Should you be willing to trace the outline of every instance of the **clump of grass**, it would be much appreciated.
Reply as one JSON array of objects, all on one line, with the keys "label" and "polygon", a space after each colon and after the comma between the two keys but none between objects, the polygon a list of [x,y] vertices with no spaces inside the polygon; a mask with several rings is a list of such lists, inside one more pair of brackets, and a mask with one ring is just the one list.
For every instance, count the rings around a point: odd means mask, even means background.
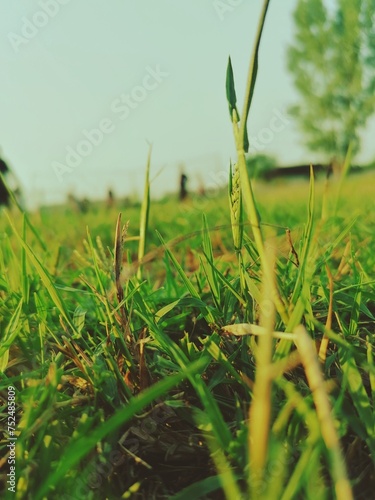
[{"label": "clump of grass", "polygon": [[[34,233],[18,233],[19,221],[12,221],[10,237],[2,239],[0,261],[5,274],[1,286],[2,390],[10,384],[17,388],[19,496],[61,496],[74,490],[78,478],[83,478],[85,495],[120,496],[137,485],[138,493],[153,498],[167,495],[185,498],[197,491],[203,494],[249,497],[252,491],[265,498],[291,498],[297,495],[333,495],[338,481],[333,456],[325,442],[323,426],[308,375],[311,362],[305,362],[294,347],[297,334],[285,327],[276,309],[274,320],[267,304],[273,304],[272,283],[268,285],[245,229],[241,258],[246,287],[241,288],[237,258],[223,260],[215,247],[211,225],[220,199],[213,201],[201,229],[189,237],[200,257],[200,266],[194,273],[183,268],[185,238],[158,248],[158,259],[163,259],[166,272],[162,288],[155,288],[152,279],[139,282],[134,273],[124,282],[118,280],[120,268],[129,260],[126,251],[133,241],[121,241],[122,227],[118,221],[115,253],[89,238],[79,257],[71,253],[71,275],[61,282],[60,265],[37,245],[30,246]],[[370,274],[373,240],[355,257],[363,229],[352,225],[349,209],[349,223],[319,228],[320,249],[311,253],[305,249],[307,239],[314,241],[317,226],[308,224],[296,244],[300,261],[298,269],[287,257],[276,256],[270,279],[277,281],[283,301],[293,317],[304,323],[317,353],[320,341],[327,338],[325,363],[322,367],[325,380],[320,389],[332,405],[331,417],[346,458],[349,479],[356,492],[370,482],[374,450],[373,425],[373,356],[374,342],[371,329],[375,293]],[[114,451],[124,460],[108,477],[101,476],[100,489],[92,489],[87,480],[100,463],[109,464]],[[271,332],[271,358],[262,363],[262,341],[255,336]],[[140,342],[143,347],[143,367],[151,377],[146,389],[140,381]],[[153,409],[162,416],[156,424],[143,425],[143,416]],[[325,266],[329,258],[334,285],[332,294]],[[121,437],[137,432],[135,449]],[[270,418],[257,418],[256,400]],[[150,461],[150,453],[157,453],[150,470],[141,463]],[[272,211],[263,210],[262,217],[272,223]],[[281,356],[277,354],[283,342],[291,347]],[[29,300],[25,303],[22,291],[27,281]],[[16,264],[24,248],[26,265]],[[304,260],[309,254],[310,266],[323,272],[311,272]],[[150,276],[159,262],[148,261]],[[127,325],[134,338],[130,343],[123,325]],[[46,226],[34,227],[41,239]],[[185,435],[197,436],[191,444],[184,440]],[[125,324],[121,318],[121,306],[127,314]],[[264,443],[262,457],[257,439]],[[155,435],[148,426],[158,425]],[[296,287],[303,292],[305,299],[295,292]],[[264,380],[261,365],[268,369]],[[192,446],[197,468],[188,447]],[[162,412],[162,403],[171,410]],[[161,449],[156,436],[164,443]]]}]

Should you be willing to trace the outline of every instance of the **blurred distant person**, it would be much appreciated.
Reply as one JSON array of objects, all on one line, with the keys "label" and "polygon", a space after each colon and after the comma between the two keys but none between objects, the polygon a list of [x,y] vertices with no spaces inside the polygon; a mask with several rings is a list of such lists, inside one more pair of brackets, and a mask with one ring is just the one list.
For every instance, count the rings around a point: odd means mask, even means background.
[{"label": "blurred distant person", "polygon": [[[0,171],[4,179],[3,181],[0,177],[0,205],[9,206],[11,199],[11,193],[13,194],[19,207],[24,211],[24,203],[21,190],[19,186],[19,183],[16,177],[5,161],[0,157]],[[5,180],[7,187],[4,185]]]},{"label": "blurred distant person", "polygon": [[113,189],[108,189],[107,196],[106,204],[108,209],[112,208],[114,204],[115,199],[114,194],[112,190]]},{"label": "blurred distant person", "polygon": [[[8,206],[9,204],[10,195],[2,179],[0,179],[0,205],[3,205]],[[3,159],[0,158],[0,171],[4,178],[9,171],[9,168]]]},{"label": "blurred distant person", "polygon": [[187,192],[186,184],[187,184],[188,177],[183,173],[181,173],[180,180],[180,190],[179,197],[181,201],[185,199],[186,199],[188,193]]}]

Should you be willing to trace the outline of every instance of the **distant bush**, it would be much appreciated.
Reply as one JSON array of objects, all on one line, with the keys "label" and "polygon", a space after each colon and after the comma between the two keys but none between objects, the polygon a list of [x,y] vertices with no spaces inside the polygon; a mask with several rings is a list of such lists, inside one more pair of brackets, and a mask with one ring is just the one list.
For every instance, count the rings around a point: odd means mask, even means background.
[{"label": "distant bush", "polygon": [[277,159],[269,155],[263,154],[257,154],[255,155],[251,155],[247,156],[246,160],[247,166],[248,171],[251,178],[261,178],[266,176],[267,172],[271,171],[277,167]]}]

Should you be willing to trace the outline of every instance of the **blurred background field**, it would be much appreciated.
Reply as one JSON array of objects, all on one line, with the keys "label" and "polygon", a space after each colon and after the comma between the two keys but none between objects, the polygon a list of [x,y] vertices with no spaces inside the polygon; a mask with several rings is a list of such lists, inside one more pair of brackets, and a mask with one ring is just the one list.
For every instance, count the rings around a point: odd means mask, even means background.
[{"label": "blurred background field", "polygon": [[[83,211],[74,203],[46,206],[29,213],[30,220],[37,231],[41,231],[47,241],[50,250],[56,252],[60,246],[70,250],[82,248],[82,242],[86,237],[87,227],[94,239],[99,235],[105,247],[112,248],[115,223],[118,212],[122,212],[124,220],[129,220],[129,236],[137,237],[139,233],[140,211],[141,201],[126,199],[116,199],[109,207],[106,201],[91,201]],[[226,241],[231,231],[226,187],[209,191],[204,195],[193,192],[182,203],[175,192],[158,199],[151,199],[150,219],[148,231],[148,240],[151,247],[160,245],[155,235],[155,228],[161,233],[166,241],[172,240],[181,236],[187,245],[197,245],[200,239],[201,214],[205,213],[213,233],[227,234]],[[269,182],[259,180],[254,182],[254,190],[262,217],[263,229],[271,235],[283,235],[287,227],[294,231],[301,230],[306,218],[306,203],[309,191],[309,180],[296,178]],[[357,218],[357,224],[371,226],[375,217],[375,172],[369,172],[350,176],[344,184],[337,209],[338,217]],[[320,178],[316,184],[316,194],[317,212],[321,211],[324,197],[327,201],[328,208],[333,214],[340,180]],[[15,208],[13,212],[15,222],[18,227],[21,223],[20,216]],[[136,249],[138,242],[129,240],[129,247]],[[2,218],[2,231],[8,227],[5,218]]]}]

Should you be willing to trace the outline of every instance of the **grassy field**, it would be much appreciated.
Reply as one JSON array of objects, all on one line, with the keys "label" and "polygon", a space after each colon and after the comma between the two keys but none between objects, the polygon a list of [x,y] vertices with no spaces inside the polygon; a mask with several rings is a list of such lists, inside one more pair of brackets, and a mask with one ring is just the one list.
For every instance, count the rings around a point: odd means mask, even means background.
[{"label": "grassy field", "polygon": [[[234,499],[351,498],[373,499],[375,451],[375,366],[374,362],[375,266],[375,189],[372,175],[348,176],[338,197],[338,180],[254,185],[270,272],[262,266],[249,223],[239,221],[235,193],[215,192],[204,198],[192,196],[182,204],[173,197],[141,206],[115,206],[93,205],[87,213],[79,213],[69,206],[45,208],[26,217],[15,210],[2,213],[0,250],[1,412],[1,478],[4,489],[3,498],[14,498],[8,482],[13,451],[8,445],[13,403],[15,399],[15,436],[16,498],[44,499],[119,498],[221,498]],[[237,216],[240,224],[230,226]],[[123,220],[117,224],[119,211]]]},{"label": "grassy field", "polygon": [[31,499],[193,499],[262,500],[375,498],[375,374],[374,351],[375,294],[375,191],[373,175],[348,176],[351,147],[339,179],[274,184],[252,183],[246,168],[247,122],[258,69],[258,49],[268,5],[265,0],[250,63],[242,112],[238,112],[232,65],[228,62],[226,90],[238,160],[228,170],[228,192],[209,193],[205,198],[192,196],[182,203],[172,196],[151,204],[148,165],[143,200],[138,206],[93,204],[85,214],[68,207],[44,208],[28,216],[14,209],[2,213],[0,224],[0,268],[1,476],[4,498]]}]

